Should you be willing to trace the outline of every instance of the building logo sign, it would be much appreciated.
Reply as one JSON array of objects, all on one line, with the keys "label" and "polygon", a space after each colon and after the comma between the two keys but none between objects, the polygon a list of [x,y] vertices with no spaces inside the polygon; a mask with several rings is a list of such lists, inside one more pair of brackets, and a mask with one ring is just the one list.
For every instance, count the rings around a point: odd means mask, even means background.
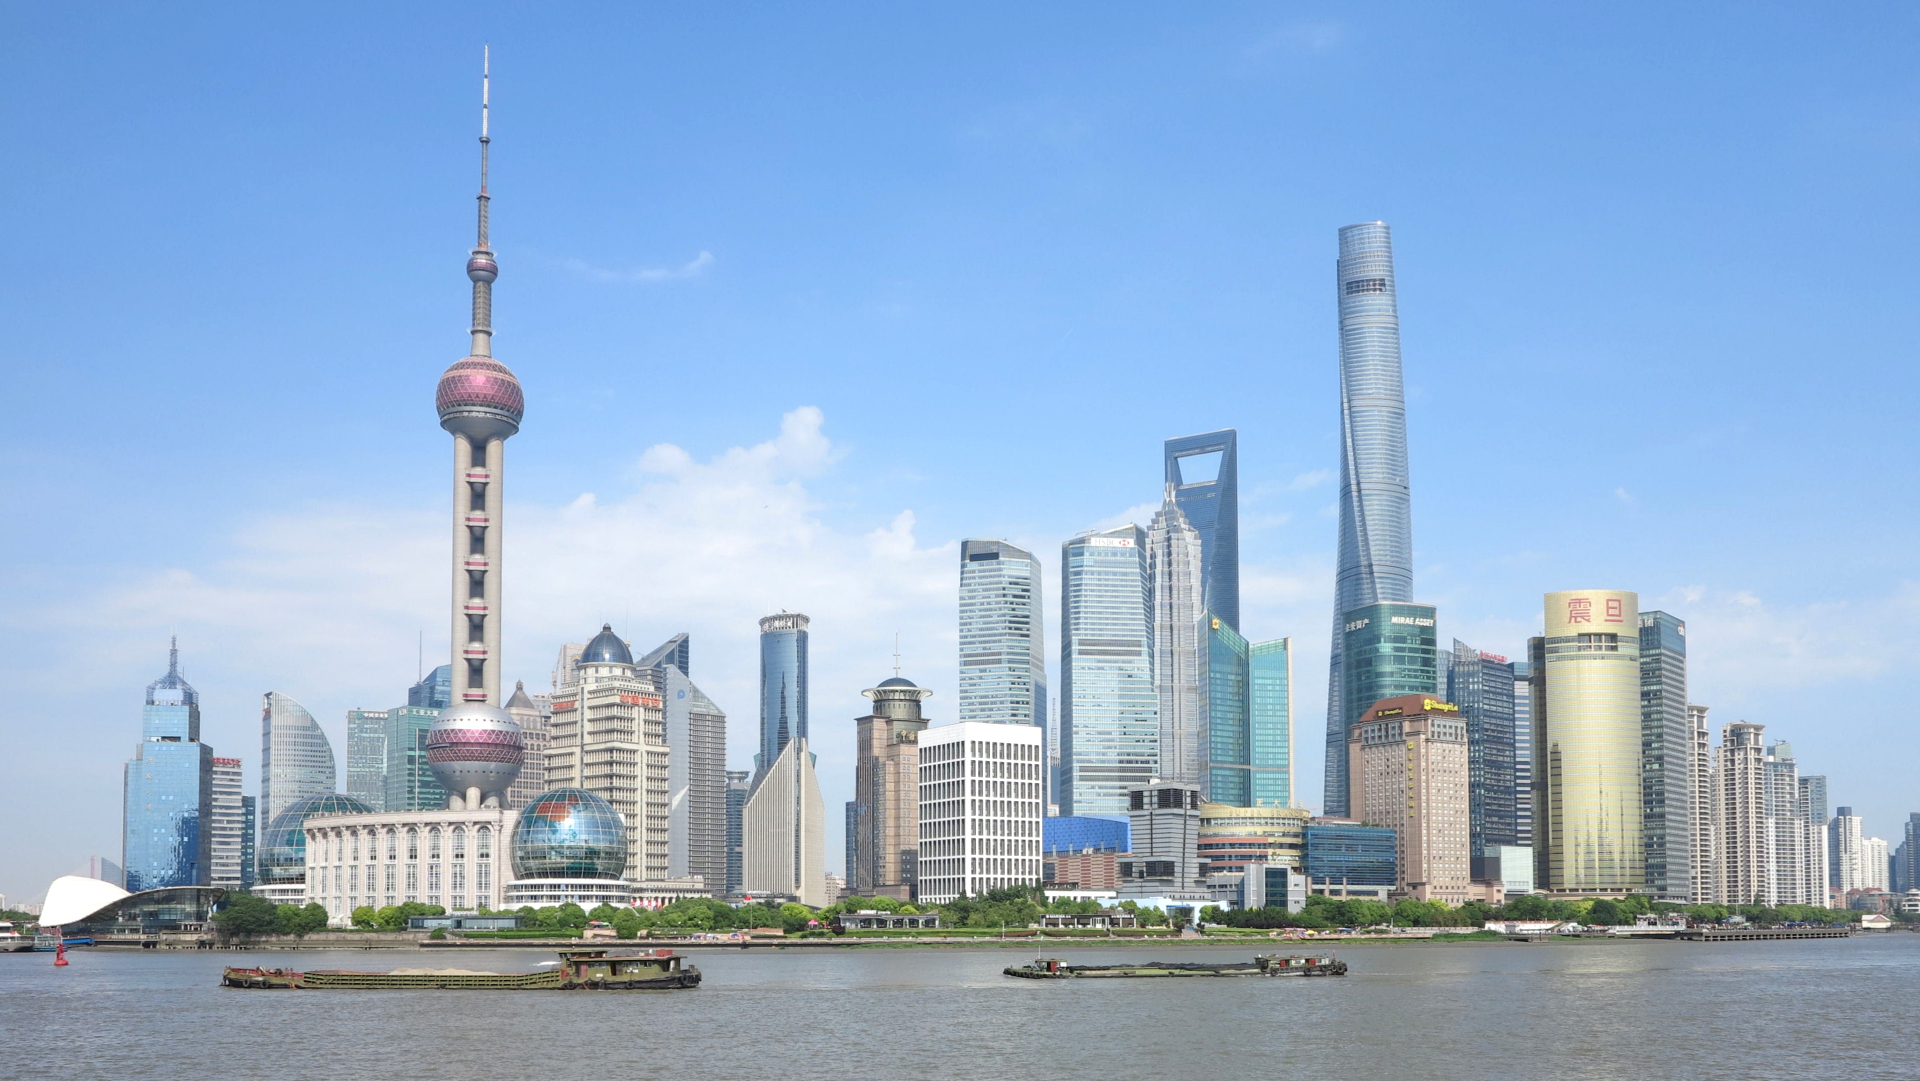
[{"label": "building logo sign", "polygon": [[[1575,597],[1567,599],[1566,621],[1569,625],[1576,624],[1593,624],[1595,612],[1592,598]],[[1602,622],[1612,624],[1624,624],[1624,601],[1618,598],[1608,598],[1604,602]]]},{"label": "building logo sign", "polygon": [[1088,539],[1088,544],[1093,547],[1104,547],[1127,548],[1134,547],[1134,539],[1126,537],[1093,537]]},{"label": "building logo sign", "polygon": [[1345,623],[1345,631],[1350,633],[1363,628],[1369,625],[1371,619],[1365,618],[1358,620]]},{"label": "building logo sign", "polygon": [[1434,626],[1435,621],[1430,618],[1403,616],[1391,616],[1391,622],[1395,624],[1425,627],[1430,627]]},{"label": "building logo sign", "polygon": [[1423,700],[1423,710],[1431,712],[1459,713],[1459,707],[1455,704],[1442,702],[1428,698]]}]

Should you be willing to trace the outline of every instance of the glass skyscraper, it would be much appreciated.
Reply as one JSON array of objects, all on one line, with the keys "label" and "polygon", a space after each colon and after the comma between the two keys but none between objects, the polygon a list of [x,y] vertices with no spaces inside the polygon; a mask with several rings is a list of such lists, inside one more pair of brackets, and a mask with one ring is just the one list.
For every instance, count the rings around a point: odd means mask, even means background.
[{"label": "glass skyscraper", "polygon": [[[1411,694],[1439,695],[1440,677],[1434,607],[1401,602],[1381,602],[1350,610],[1342,624],[1343,671],[1345,679],[1342,699],[1349,714],[1343,718],[1343,729],[1359,719],[1376,701]],[[1339,775],[1344,792],[1346,773],[1344,744]],[[1350,816],[1344,807],[1339,817]]]},{"label": "glass skyscraper", "polygon": [[389,812],[445,809],[449,795],[432,771],[428,759],[427,736],[443,708],[429,705],[407,705],[385,711],[383,746],[385,758],[379,803],[367,798],[366,803]]},{"label": "glass skyscraper", "polygon": [[1340,230],[1336,288],[1339,313],[1342,447],[1336,583],[1328,701],[1324,798],[1328,815],[1347,814],[1347,725],[1372,702],[1355,704],[1344,701],[1349,681],[1343,673],[1343,642],[1349,613],[1376,602],[1412,600],[1410,490],[1397,306],[1390,229],[1384,222],[1349,225]]},{"label": "glass skyscraper", "polygon": [[1669,614],[1654,610],[1639,616],[1643,828],[1648,892],[1657,900],[1686,904],[1692,893],[1691,873],[1693,865],[1691,820],[1692,780],[1688,764],[1692,736],[1687,711],[1685,622]]},{"label": "glass skyscraper", "polygon": [[1048,689],[1045,669],[1042,577],[1040,561],[1030,553],[1007,542],[991,539],[963,539],[960,552],[958,720],[1046,726]]},{"label": "glass skyscraper", "polygon": [[335,756],[327,736],[305,708],[285,694],[270,691],[263,696],[260,800],[265,821],[269,824],[285,809],[308,797],[334,793],[337,780]]},{"label": "glass skyscraper", "polygon": [[[1204,798],[1213,803],[1244,807],[1253,806],[1250,655],[1248,642],[1225,619],[1207,612],[1202,625],[1204,637],[1200,658],[1199,712],[1203,719],[1207,760],[1204,776],[1198,779]],[[1161,724],[1164,741],[1166,724]]]},{"label": "glass skyscraper", "polygon": [[453,705],[452,678],[452,665],[442,665],[435,668],[409,689],[407,705],[445,710]]},{"label": "glass skyscraper", "polygon": [[388,710],[351,709],[346,712],[347,734],[347,767],[346,794],[378,810],[385,810],[385,779],[387,764],[387,744]]},{"label": "glass skyscraper", "polygon": [[1201,576],[1202,593],[1200,607],[1240,629],[1237,499],[1237,431],[1226,429],[1164,441],[1165,483],[1173,487],[1174,499],[1183,515],[1199,536],[1202,555]]},{"label": "glass skyscraper", "polygon": [[1467,730],[1469,857],[1495,856],[1494,848],[1517,845],[1515,759],[1514,670],[1508,658],[1483,652],[1455,639],[1448,660],[1446,697],[1458,708]]},{"label": "glass skyscraper", "polygon": [[142,720],[142,740],[124,770],[123,866],[126,889],[135,892],[173,886],[209,885],[212,867],[213,749],[200,742],[200,717],[197,692],[179,675],[177,641],[170,649],[168,673],[147,685]]},{"label": "glass skyscraper", "polygon": [[[1176,501],[1174,484],[1168,483],[1164,503],[1153,519],[1147,535],[1147,559],[1153,610],[1153,669],[1159,716],[1159,763],[1156,775],[1165,782],[1205,786],[1205,763],[1212,757],[1205,743],[1210,720],[1206,710],[1202,654],[1205,648],[1203,616],[1231,624],[1203,608],[1202,547],[1199,533],[1189,524]],[[1243,728],[1244,715],[1233,719],[1230,727]],[[1244,667],[1244,643],[1242,639],[1240,664]],[[1237,699],[1244,705],[1244,686]]]},{"label": "glass skyscraper", "polygon": [[760,751],[755,757],[756,772],[771,767],[790,739],[808,737],[808,618],[805,614],[783,612],[760,619]]},{"label": "glass skyscraper", "polygon": [[1252,644],[1249,649],[1250,687],[1250,758],[1251,806],[1293,808],[1295,796],[1292,750],[1292,641],[1290,637]]},{"label": "glass skyscraper", "polygon": [[1159,720],[1152,661],[1153,604],[1146,555],[1146,532],[1135,525],[1129,525],[1070,538],[1062,547],[1061,742],[1063,785],[1060,801],[1062,815],[1125,816],[1128,812],[1127,788],[1150,783],[1158,767]]}]

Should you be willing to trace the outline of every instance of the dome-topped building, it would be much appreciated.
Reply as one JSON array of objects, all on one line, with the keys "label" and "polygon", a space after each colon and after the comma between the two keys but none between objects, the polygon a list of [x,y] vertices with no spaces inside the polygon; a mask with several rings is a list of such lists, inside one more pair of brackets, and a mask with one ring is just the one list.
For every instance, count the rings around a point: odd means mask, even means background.
[{"label": "dome-topped building", "polygon": [[602,664],[618,664],[633,665],[634,661],[630,647],[611,630],[610,624],[603,624],[602,630],[583,649],[576,663],[581,665]]},{"label": "dome-topped building", "polygon": [[510,860],[515,877],[506,890],[508,906],[574,903],[590,908],[600,903],[631,904],[635,887],[622,877],[629,864],[626,822],[607,800],[582,788],[559,788],[543,794],[517,814],[510,840]]},{"label": "dome-topped building", "polygon": [[316,816],[373,813],[373,808],[355,798],[336,793],[330,793],[300,799],[272,819],[260,839],[257,855],[257,892],[276,900],[304,900],[308,891],[305,886],[306,864],[306,820]]}]

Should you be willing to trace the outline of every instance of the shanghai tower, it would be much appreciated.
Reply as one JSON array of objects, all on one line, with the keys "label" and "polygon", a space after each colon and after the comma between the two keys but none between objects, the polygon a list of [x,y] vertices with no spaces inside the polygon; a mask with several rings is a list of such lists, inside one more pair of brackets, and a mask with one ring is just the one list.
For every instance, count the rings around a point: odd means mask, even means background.
[{"label": "shanghai tower", "polygon": [[1341,487],[1326,740],[1324,814],[1349,816],[1347,730],[1351,715],[1371,703],[1343,703],[1342,637],[1345,614],[1366,604],[1412,600],[1410,493],[1399,327],[1389,225],[1374,221],[1340,229],[1336,287],[1339,315],[1341,400]]}]

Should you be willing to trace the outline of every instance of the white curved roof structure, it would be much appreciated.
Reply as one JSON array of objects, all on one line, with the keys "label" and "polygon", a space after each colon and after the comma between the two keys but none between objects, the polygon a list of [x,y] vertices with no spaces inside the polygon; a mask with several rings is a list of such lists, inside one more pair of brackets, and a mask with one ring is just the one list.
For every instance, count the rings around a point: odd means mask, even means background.
[{"label": "white curved roof structure", "polygon": [[105,907],[131,895],[128,891],[107,882],[86,876],[67,875],[56,879],[49,887],[39,920],[42,926],[62,926],[82,921]]}]

